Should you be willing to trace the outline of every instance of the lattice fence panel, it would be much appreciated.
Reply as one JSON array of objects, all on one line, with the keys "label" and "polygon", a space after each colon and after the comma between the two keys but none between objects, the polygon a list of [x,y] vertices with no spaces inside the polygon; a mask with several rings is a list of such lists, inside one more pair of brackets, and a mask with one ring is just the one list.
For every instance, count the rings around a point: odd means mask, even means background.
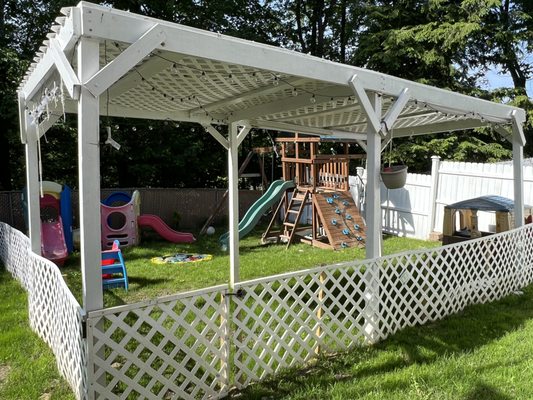
[{"label": "lattice fence panel", "polygon": [[87,384],[86,377],[86,351],[82,333],[82,309],[68,288],[62,277],[61,272],[55,264],[31,252],[29,239],[20,232],[0,222],[0,257],[2,261],[15,278],[20,281],[28,293],[30,327],[51,347],[56,359],[58,369],[68,382],[78,399],[85,399]]},{"label": "lattice fence panel", "polygon": [[236,385],[241,388],[253,381],[259,380],[284,368],[306,362],[320,352],[344,349],[355,344],[361,344],[364,338],[364,328],[366,323],[365,272],[357,265],[346,264],[295,273],[243,283],[236,286],[241,295],[233,298],[235,305],[233,320],[235,328],[233,335],[235,350],[234,360]]},{"label": "lattice fence panel", "polygon": [[229,299],[225,295],[226,285],[152,301],[93,312],[88,314],[89,360],[89,378],[92,382],[90,397],[110,399],[212,399],[226,395],[229,387],[228,355],[229,351],[228,326],[228,315]]},{"label": "lattice fence panel", "polygon": [[424,251],[413,252],[382,258],[380,262],[379,292],[380,302],[379,315],[380,325],[379,329],[381,337],[386,337],[402,328],[436,320],[457,312],[472,304],[485,303],[499,299],[533,282],[533,226],[529,225],[520,229],[484,238]]}]

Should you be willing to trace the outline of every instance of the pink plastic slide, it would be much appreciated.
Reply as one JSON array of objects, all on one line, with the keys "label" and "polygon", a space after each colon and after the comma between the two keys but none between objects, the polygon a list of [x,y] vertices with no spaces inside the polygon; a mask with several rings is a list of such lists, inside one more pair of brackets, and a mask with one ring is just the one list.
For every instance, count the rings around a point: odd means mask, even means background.
[{"label": "pink plastic slide", "polygon": [[146,214],[144,215],[140,215],[137,219],[138,225],[142,227],[150,227],[166,240],[175,243],[191,243],[196,240],[194,236],[190,233],[186,233],[178,232],[173,230],[159,217],[155,215]]},{"label": "pink plastic slide", "polygon": [[50,260],[59,266],[63,265],[68,256],[68,253],[62,226],[62,221],[59,212],[59,201],[49,194],[45,194],[43,198],[40,199],[41,215],[41,250],[42,256]]}]

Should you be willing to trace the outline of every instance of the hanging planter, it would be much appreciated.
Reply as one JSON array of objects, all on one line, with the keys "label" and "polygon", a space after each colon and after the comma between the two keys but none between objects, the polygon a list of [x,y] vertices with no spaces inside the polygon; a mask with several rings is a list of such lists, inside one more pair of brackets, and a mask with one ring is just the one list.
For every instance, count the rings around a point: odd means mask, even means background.
[{"label": "hanging planter", "polygon": [[381,171],[381,178],[385,186],[389,189],[398,189],[404,187],[406,182],[408,166],[404,165],[392,165],[394,166],[383,167]]}]

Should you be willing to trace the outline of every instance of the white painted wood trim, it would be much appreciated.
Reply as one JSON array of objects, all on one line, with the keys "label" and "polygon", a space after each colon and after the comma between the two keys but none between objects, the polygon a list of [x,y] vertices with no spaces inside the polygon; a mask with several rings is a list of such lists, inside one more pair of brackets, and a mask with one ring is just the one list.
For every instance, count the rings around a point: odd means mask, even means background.
[{"label": "white painted wood trim", "polygon": [[[78,152],[80,227],[81,248],[80,252],[83,289],[83,307],[87,312],[103,308],[101,265],[100,174],[99,127],[99,99],[92,94],[87,88],[82,87],[78,107]],[[81,38],[78,49],[78,72],[80,81],[84,81],[95,74],[99,69],[99,43],[93,39]]]},{"label": "white painted wood trim", "polygon": [[50,51],[56,67],[71,98],[76,100],[79,98],[80,88],[80,83],[76,75],[59,44],[57,40],[51,38],[49,51]]},{"label": "white painted wood trim", "polygon": [[393,128],[393,126],[402,111],[410,99],[409,89],[405,87],[399,95],[397,99],[387,112],[382,121],[382,131],[387,135]]},{"label": "white painted wood trim", "polygon": [[250,121],[240,121],[240,124],[242,124],[242,126],[238,134],[237,139],[237,146],[240,146],[242,142],[246,137],[250,131],[252,127],[249,122]]},{"label": "white painted wood trim", "polygon": [[205,124],[201,125],[206,129],[206,131],[212,135],[224,148],[224,149],[229,150],[229,141],[221,134],[210,124]]},{"label": "white painted wood trim", "polygon": [[27,135],[27,141],[25,145],[26,179],[26,195],[28,218],[28,230],[30,241],[32,251],[36,254],[41,255],[41,231],[40,208],[40,200],[39,178],[38,174],[39,168],[37,141],[34,135]]},{"label": "white painted wood trim", "polygon": [[92,94],[96,96],[100,95],[118,80],[157,47],[164,43],[166,36],[158,23],[145,33],[137,40],[127,48],[112,61],[105,66],[87,81],[85,85]]},{"label": "white painted wood trim", "polygon": [[[366,219],[367,229],[366,252],[366,258],[371,259],[381,256],[381,234],[382,228],[381,205],[380,190],[381,192],[381,179],[380,175],[381,163],[381,137],[378,132],[373,126],[368,125],[367,154],[367,176],[366,201]],[[375,94],[369,99],[373,112],[378,115],[381,113],[382,103],[382,99],[380,95]]]},{"label": "white painted wood trim", "polygon": [[524,182],[523,161],[524,159],[523,152],[522,138],[519,131],[515,130],[515,126],[513,123],[513,144],[512,148],[513,156],[513,166],[514,188],[514,203],[515,229],[524,225]]},{"label": "white painted wood trim", "polygon": [[356,74],[350,79],[349,84],[353,91],[360,105],[362,110],[366,115],[368,123],[371,127],[373,131],[381,134],[381,115],[377,115],[373,108],[369,98],[366,92],[360,79]]},{"label": "white painted wood trim", "polygon": [[239,207],[238,184],[238,172],[239,168],[238,163],[238,127],[237,123],[231,123],[229,129],[228,171],[229,213],[229,240],[228,240],[230,264],[230,272],[229,289],[233,291],[236,283],[240,282],[239,247]]}]

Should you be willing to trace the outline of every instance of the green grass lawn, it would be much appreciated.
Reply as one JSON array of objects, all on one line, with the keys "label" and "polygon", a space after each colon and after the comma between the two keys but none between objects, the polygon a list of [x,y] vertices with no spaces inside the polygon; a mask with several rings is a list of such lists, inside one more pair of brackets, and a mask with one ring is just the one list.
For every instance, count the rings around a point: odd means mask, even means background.
[{"label": "green grass lawn", "polygon": [[0,264],[0,399],[7,400],[26,400],[35,399],[46,400],[55,399],[59,400],[68,399],[75,399],[68,385],[60,376],[57,370],[54,356],[48,346],[29,328],[27,305],[27,294],[17,282]]},{"label": "green grass lawn", "polygon": [[[103,303],[107,307],[149,299],[165,295],[227,283],[229,279],[229,257],[227,252],[223,252],[218,243],[219,232],[213,236],[202,236],[193,244],[175,244],[149,238],[143,240],[141,246],[122,248],[130,283],[130,289],[127,293],[122,289],[105,290]],[[284,245],[260,245],[260,237],[264,229],[259,228],[240,241],[240,273],[241,281],[268,276],[351,260],[364,258],[364,249],[353,248],[336,251],[321,249],[304,244],[293,244],[286,250]],[[407,250],[439,246],[440,242],[433,242],[389,236],[384,241],[384,254],[392,254]],[[177,253],[204,253],[213,255],[213,260],[195,263],[179,264],[155,264],[150,261],[153,257]],[[73,255],[62,269],[67,283],[81,304],[81,276],[79,255]]]}]

